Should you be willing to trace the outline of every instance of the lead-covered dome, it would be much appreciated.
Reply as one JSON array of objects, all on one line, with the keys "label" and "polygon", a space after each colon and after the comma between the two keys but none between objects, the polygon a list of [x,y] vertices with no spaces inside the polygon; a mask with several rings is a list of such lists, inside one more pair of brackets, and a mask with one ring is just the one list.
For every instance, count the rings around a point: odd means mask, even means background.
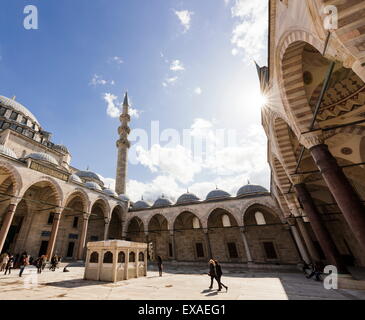
[{"label": "lead-covered dome", "polygon": [[6,146],[0,144],[0,154],[4,154],[5,155],[13,158],[17,158],[17,157],[14,151],[7,147],[4,147]]},{"label": "lead-covered dome", "polygon": [[52,156],[48,154],[44,153],[32,153],[28,155],[23,159],[27,159],[30,158],[36,160],[44,161],[55,165],[58,165],[58,163],[56,159]]},{"label": "lead-covered dome", "polygon": [[14,110],[15,111],[20,113],[29,118],[34,122],[40,126],[39,122],[38,121],[34,115],[25,107],[21,104],[13,99],[10,99],[6,97],[2,96],[0,96],[0,103],[5,107],[7,107]]},{"label": "lead-covered dome", "polygon": [[219,189],[215,189],[208,193],[207,197],[206,195],[206,200],[213,200],[218,199],[229,198],[231,195],[227,192],[223,190]]},{"label": "lead-covered dome", "polygon": [[169,199],[162,197],[158,198],[154,203],[153,206],[154,208],[165,207],[172,205],[172,203]]},{"label": "lead-covered dome", "polygon": [[188,192],[186,193],[181,195],[178,199],[176,203],[177,204],[183,204],[199,202],[200,200],[196,195]]},{"label": "lead-covered dome", "polygon": [[107,188],[101,191],[107,195],[111,196],[116,197],[118,196],[116,192],[114,190]]},{"label": "lead-covered dome", "polygon": [[81,178],[89,178],[101,181],[99,176],[95,173],[91,171],[77,171],[75,174],[79,176]]},{"label": "lead-covered dome", "polygon": [[64,145],[60,145],[56,144],[55,146],[54,144],[54,149],[55,149],[64,153],[69,153],[68,148]]},{"label": "lead-covered dome", "polygon": [[135,202],[132,207],[134,209],[146,209],[151,207],[151,205],[147,202],[143,200],[138,200],[140,201]]},{"label": "lead-covered dome", "polygon": [[100,186],[96,183],[91,181],[89,181],[85,183],[85,187],[86,187],[90,189],[101,191],[102,190]]},{"label": "lead-covered dome", "polygon": [[243,186],[239,189],[237,193],[237,197],[243,196],[245,195],[263,193],[267,193],[268,191],[267,189],[259,185],[254,185],[248,184],[244,186]]},{"label": "lead-covered dome", "polygon": [[130,201],[130,199],[127,195],[123,194],[121,194],[117,197],[121,200],[124,201]]},{"label": "lead-covered dome", "polygon": [[80,183],[82,183],[82,181],[79,176],[75,175],[77,174],[72,174],[70,177],[70,181]]}]

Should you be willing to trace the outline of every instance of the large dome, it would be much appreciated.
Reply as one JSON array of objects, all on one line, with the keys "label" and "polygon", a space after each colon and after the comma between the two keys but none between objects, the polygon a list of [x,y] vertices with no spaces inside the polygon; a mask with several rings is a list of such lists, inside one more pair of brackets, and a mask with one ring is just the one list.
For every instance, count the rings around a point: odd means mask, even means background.
[{"label": "large dome", "polygon": [[118,196],[116,192],[114,190],[107,188],[108,189],[104,189],[103,192],[104,193],[107,195],[111,196],[116,197]]},{"label": "large dome", "polygon": [[47,162],[51,163],[55,165],[58,165],[58,163],[56,159],[52,156],[48,154],[44,153],[31,153],[25,157],[25,159],[30,158],[36,160],[44,161]]},{"label": "large dome", "polygon": [[237,193],[237,197],[239,197],[245,195],[261,193],[267,193],[268,191],[267,189],[259,185],[254,185],[248,184],[244,186],[243,186],[239,189]]},{"label": "large dome", "polygon": [[70,181],[75,182],[82,183],[82,181],[79,176],[75,175],[77,174],[72,174],[70,178]]},{"label": "large dome", "polygon": [[97,183],[89,181],[90,182],[86,182],[85,185],[87,188],[100,191],[102,190],[100,186]]},{"label": "large dome", "polygon": [[36,118],[28,109],[18,102],[12,99],[2,96],[0,96],[0,103],[6,107],[13,109],[13,110],[18,112],[29,118],[40,126],[40,125],[37,119]]},{"label": "large dome", "polygon": [[124,201],[130,201],[130,199],[127,195],[123,194],[121,194],[117,197],[121,200]]},{"label": "large dome", "polygon": [[159,198],[154,202],[153,206],[154,208],[165,207],[172,205],[172,203],[169,199],[162,197],[160,198]]},{"label": "large dome", "polygon": [[231,195],[227,192],[220,189],[215,189],[208,193],[207,197],[206,195],[206,200],[212,200],[225,198],[229,198]]},{"label": "large dome", "polygon": [[178,199],[176,203],[177,204],[184,204],[198,202],[200,199],[194,194],[188,192],[186,193],[181,195]]},{"label": "large dome", "polygon": [[134,203],[132,208],[135,209],[146,209],[151,207],[150,204],[143,200],[140,200]]},{"label": "large dome", "polygon": [[3,154],[9,156],[13,158],[17,158],[17,157],[14,151],[9,148],[5,147],[5,146],[0,144],[0,154]]},{"label": "large dome", "polygon": [[81,178],[88,178],[96,180],[101,181],[99,176],[95,173],[90,171],[77,171],[75,174],[79,176]]}]

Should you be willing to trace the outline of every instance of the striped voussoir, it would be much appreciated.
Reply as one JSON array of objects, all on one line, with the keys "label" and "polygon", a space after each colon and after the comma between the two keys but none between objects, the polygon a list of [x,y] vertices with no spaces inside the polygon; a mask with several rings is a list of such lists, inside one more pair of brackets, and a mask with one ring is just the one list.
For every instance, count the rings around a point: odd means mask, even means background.
[{"label": "striped voussoir", "polygon": [[280,162],[277,158],[274,158],[273,165],[274,163],[274,174],[277,181],[278,186],[282,193],[286,193],[288,192],[291,185],[291,183],[286,172],[284,168]]}]

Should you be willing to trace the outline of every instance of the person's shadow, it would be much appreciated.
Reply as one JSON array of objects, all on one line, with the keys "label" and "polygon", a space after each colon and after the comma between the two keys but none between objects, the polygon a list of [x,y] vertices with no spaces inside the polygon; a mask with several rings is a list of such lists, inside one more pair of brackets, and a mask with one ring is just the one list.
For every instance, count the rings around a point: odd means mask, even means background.
[{"label": "person's shadow", "polygon": [[[202,293],[200,294],[205,294],[206,297],[207,296],[213,296],[218,295],[218,292],[216,291],[212,292],[212,289],[206,289],[200,292]],[[207,294],[204,293],[209,293]]]}]

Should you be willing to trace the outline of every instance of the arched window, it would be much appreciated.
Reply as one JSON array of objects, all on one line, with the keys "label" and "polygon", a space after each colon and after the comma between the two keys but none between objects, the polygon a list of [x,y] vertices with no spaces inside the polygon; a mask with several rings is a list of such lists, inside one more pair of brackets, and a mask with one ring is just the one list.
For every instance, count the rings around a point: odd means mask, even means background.
[{"label": "arched window", "polygon": [[257,225],[265,225],[266,223],[266,221],[264,217],[263,213],[262,213],[258,211],[255,214],[255,218]]},{"label": "arched window", "polygon": [[199,229],[200,227],[200,223],[198,218],[197,217],[193,217],[193,228],[195,229]]},{"label": "arched window", "polygon": [[129,255],[129,262],[135,262],[135,253],[134,252],[130,252]]},{"label": "arched window", "polygon": [[223,227],[231,227],[231,224],[229,216],[226,214],[222,216],[222,221]]},{"label": "arched window", "polygon": [[139,254],[139,261],[142,262],[144,261],[144,254],[145,253],[141,252]]},{"label": "arched window", "polygon": [[92,263],[98,263],[98,259],[99,255],[97,252],[92,252],[91,256],[90,254],[90,258],[89,262]]},{"label": "arched window", "polygon": [[113,263],[113,256],[112,252],[109,251],[104,254],[103,263]]},{"label": "arched window", "polygon": [[122,250],[120,253],[119,251],[118,258],[118,263],[125,263],[125,254]]}]

